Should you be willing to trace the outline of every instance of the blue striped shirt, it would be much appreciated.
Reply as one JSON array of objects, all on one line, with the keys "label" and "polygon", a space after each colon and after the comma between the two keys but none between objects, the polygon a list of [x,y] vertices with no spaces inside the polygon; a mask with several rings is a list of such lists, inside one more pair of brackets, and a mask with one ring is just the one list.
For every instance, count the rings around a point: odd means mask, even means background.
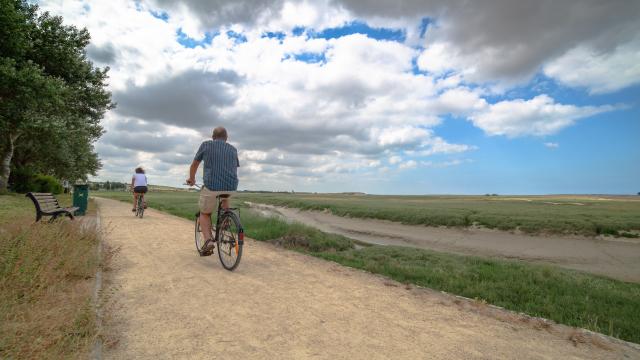
[{"label": "blue striped shirt", "polygon": [[236,148],[222,140],[208,140],[201,144],[195,156],[194,160],[199,161],[204,161],[203,180],[206,187],[212,191],[233,191],[237,190],[238,183],[237,168],[240,167]]}]

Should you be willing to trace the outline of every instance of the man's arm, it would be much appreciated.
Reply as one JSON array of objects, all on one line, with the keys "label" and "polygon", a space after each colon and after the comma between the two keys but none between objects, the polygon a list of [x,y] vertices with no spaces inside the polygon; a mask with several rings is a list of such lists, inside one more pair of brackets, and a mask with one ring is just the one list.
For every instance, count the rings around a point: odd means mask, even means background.
[{"label": "man's arm", "polygon": [[187,184],[190,185],[194,185],[195,183],[195,176],[198,168],[200,164],[200,161],[194,159],[190,167],[189,173],[189,177],[186,181]]},{"label": "man's arm", "polygon": [[136,176],[132,177],[131,186],[131,190],[132,192],[134,191],[134,187],[135,177]]}]

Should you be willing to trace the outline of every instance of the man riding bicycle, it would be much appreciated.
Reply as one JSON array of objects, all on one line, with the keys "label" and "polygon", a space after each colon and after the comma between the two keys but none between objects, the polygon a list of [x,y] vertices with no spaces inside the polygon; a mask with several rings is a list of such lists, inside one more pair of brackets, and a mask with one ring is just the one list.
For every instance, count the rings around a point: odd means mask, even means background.
[{"label": "man riding bicycle", "polygon": [[[204,185],[200,192],[199,204],[201,229],[205,240],[205,245],[203,251],[210,252],[214,249],[214,242],[212,241],[211,216],[217,205],[216,198],[219,195],[226,194],[230,195],[237,190],[238,183],[237,168],[240,167],[236,148],[227,143],[227,130],[223,127],[218,127],[213,130],[212,140],[208,140],[202,143],[199,148],[190,167],[189,177],[185,182],[190,185],[195,185],[195,176],[201,162],[204,161],[203,174],[203,179]],[[222,202],[222,206],[225,210],[229,208],[229,201],[226,197]]]}]

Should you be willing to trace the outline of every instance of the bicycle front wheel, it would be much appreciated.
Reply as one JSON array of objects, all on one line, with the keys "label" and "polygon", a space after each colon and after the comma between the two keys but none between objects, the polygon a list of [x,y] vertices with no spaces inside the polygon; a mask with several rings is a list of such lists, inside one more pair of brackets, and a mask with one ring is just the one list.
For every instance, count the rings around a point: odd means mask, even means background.
[{"label": "bicycle front wheel", "polygon": [[244,235],[240,221],[234,212],[225,212],[222,216],[220,223],[220,227],[218,237],[218,252],[221,263],[224,268],[232,272],[239,264],[242,254]]}]

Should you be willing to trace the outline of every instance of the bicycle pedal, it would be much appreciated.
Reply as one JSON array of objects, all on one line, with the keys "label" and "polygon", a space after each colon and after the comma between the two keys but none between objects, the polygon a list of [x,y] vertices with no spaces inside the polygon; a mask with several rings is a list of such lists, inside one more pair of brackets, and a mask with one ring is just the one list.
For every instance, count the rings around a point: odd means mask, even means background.
[{"label": "bicycle pedal", "polygon": [[199,251],[199,254],[201,257],[210,256],[213,254],[213,250],[208,250],[210,251]]}]

